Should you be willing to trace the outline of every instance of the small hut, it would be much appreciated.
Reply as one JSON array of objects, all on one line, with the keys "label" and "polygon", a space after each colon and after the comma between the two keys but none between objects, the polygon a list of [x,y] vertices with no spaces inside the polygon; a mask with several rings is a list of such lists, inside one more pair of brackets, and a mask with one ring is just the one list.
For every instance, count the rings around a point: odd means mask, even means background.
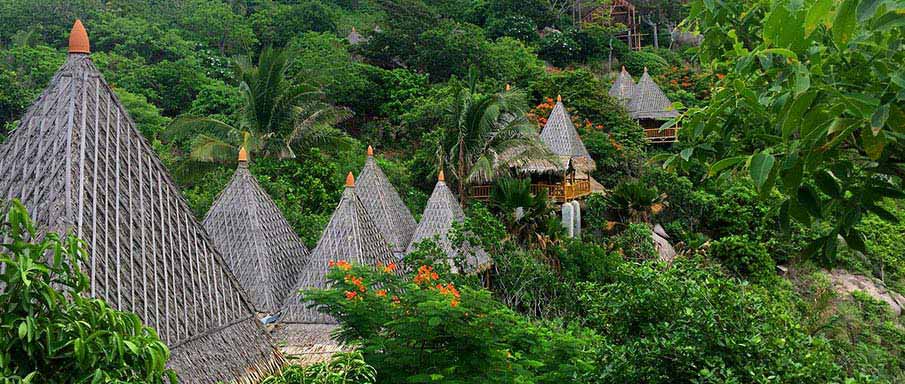
[{"label": "small hut", "polygon": [[635,90],[636,84],[631,76],[627,71],[623,65],[621,71],[611,87],[608,93],[610,96],[615,98],[621,102],[623,106],[628,107]]},{"label": "small hut", "polygon": [[675,142],[677,138],[678,128],[674,127],[664,129],[660,129],[663,122],[678,116],[677,112],[670,101],[648,73],[647,67],[635,88],[628,106],[629,113],[633,119],[637,120],[644,130],[648,140],[653,143],[662,143]]},{"label": "small hut", "polygon": [[369,146],[367,152],[367,158],[356,184],[356,191],[366,209],[395,254],[400,257],[404,254],[417,224],[414,218],[394,187],[383,172],[375,160],[373,154],[373,148]]},{"label": "small hut", "polygon": [[570,165],[576,170],[582,172],[590,172],[597,168],[594,161],[590,156],[579,135],[571,119],[571,117],[563,104],[561,96],[557,96],[557,102],[540,134],[541,141],[549,148],[551,152],[562,160],[563,165]]},{"label": "small hut", "polygon": [[280,308],[295,285],[309,252],[275,204],[249,171],[247,151],[243,148],[239,152],[238,166],[230,182],[214,202],[203,222],[214,244],[220,251],[230,269],[245,289],[257,312],[264,314],[272,314]]},{"label": "small hut", "polygon": [[[408,252],[414,250],[420,242],[429,239],[434,239],[447,255],[454,273],[458,268],[453,262],[459,255],[458,249],[452,245],[448,237],[449,232],[452,228],[454,222],[464,222],[465,215],[456,198],[446,184],[442,169],[438,175],[438,180],[432,193],[427,203],[421,219],[409,245]],[[465,258],[465,263],[469,273],[479,272],[490,266],[490,259],[482,249],[478,248],[467,247],[469,251]]]},{"label": "small hut", "polygon": [[76,20],[70,35],[68,57],[42,94],[23,116],[19,127],[0,148],[0,199],[19,199],[29,210],[42,233],[73,233],[85,241],[87,256],[81,266],[88,278],[88,294],[106,301],[113,308],[134,313],[155,330],[172,351],[167,366],[175,371],[182,383],[255,382],[280,369],[284,360],[259,322],[243,289],[209,239],[203,226],[196,220],[167,171],[92,61],[88,36],[81,22]]},{"label": "small hut", "polygon": [[[330,261],[346,261],[352,263],[372,265],[382,264],[387,265],[396,261],[392,251],[356,193],[355,181],[350,171],[347,177],[346,186],[340,201],[302,273],[294,291],[311,288],[328,288],[327,275]],[[287,343],[283,350],[288,354],[298,356],[297,362],[304,365],[326,360],[334,353],[343,350],[341,346],[331,339],[330,334],[337,326],[336,320],[330,316],[320,312],[315,308],[309,308],[310,302],[303,302],[299,294],[295,293],[289,296],[280,313],[279,321],[274,330],[274,337],[279,341]]]}]

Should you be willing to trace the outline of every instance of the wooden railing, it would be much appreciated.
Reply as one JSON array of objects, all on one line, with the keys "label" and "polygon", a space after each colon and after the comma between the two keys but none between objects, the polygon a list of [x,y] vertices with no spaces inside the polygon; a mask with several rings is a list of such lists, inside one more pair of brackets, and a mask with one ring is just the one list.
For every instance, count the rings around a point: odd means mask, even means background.
[{"label": "wooden railing", "polygon": [[678,127],[671,127],[662,129],[658,128],[652,128],[644,129],[646,139],[650,143],[672,143],[678,141]]},{"label": "wooden railing", "polygon": [[[561,183],[557,184],[539,183],[532,183],[530,188],[532,193],[537,194],[542,191],[546,191],[548,199],[558,202],[563,202],[572,200],[589,195],[591,192],[590,180],[575,180],[574,183]],[[487,201],[490,199],[491,185],[478,185],[471,187],[469,197],[476,200],[483,201]]]}]

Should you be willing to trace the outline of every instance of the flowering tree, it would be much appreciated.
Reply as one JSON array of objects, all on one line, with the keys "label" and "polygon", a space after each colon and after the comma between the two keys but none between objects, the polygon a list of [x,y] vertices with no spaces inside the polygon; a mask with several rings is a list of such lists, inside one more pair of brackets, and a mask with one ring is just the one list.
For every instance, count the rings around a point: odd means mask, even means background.
[{"label": "flowering tree", "polygon": [[535,325],[492,299],[489,292],[459,282],[459,278],[449,274],[445,263],[432,264],[424,257],[405,274],[397,274],[395,264],[373,267],[352,265],[344,261],[332,262],[328,277],[332,283],[331,289],[305,291],[305,300],[313,300],[322,310],[338,319],[341,323],[339,338],[344,342],[357,345],[367,362],[378,371],[377,383],[404,383],[428,381],[506,383],[529,379],[533,382],[551,382],[571,377],[581,371],[577,366],[585,364],[579,352],[588,348],[587,339],[580,340],[565,332],[554,332],[547,327]]}]

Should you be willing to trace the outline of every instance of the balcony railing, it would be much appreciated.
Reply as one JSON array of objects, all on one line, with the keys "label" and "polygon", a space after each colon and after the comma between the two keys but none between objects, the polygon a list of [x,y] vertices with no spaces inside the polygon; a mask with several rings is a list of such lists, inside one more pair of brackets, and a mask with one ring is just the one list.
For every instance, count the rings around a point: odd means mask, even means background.
[{"label": "balcony railing", "polygon": [[652,128],[644,129],[646,139],[650,143],[672,143],[678,141],[678,127],[671,127],[662,129],[658,128]]},{"label": "balcony railing", "polygon": [[[591,186],[589,180],[576,180],[571,183],[550,184],[546,183],[532,183],[530,188],[532,193],[537,194],[542,191],[546,191],[548,199],[558,202],[563,202],[572,200],[586,196],[591,194]],[[476,200],[483,201],[489,201],[491,192],[492,185],[477,185],[471,187],[469,197]]]}]

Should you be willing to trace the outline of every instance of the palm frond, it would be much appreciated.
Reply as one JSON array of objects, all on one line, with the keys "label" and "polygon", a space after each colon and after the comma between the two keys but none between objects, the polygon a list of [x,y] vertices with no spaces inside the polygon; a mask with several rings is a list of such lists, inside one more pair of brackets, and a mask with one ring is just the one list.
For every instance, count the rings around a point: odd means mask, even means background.
[{"label": "palm frond", "polygon": [[236,160],[238,152],[237,146],[215,137],[203,134],[197,136],[190,155],[191,160],[206,162],[231,162]]},{"label": "palm frond", "polygon": [[173,121],[162,134],[162,138],[167,141],[171,141],[176,139],[185,138],[201,133],[222,139],[223,140],[228,140],[235,137],[238,129],[229,124],[213,118],[196,116],[182,116]]}]

